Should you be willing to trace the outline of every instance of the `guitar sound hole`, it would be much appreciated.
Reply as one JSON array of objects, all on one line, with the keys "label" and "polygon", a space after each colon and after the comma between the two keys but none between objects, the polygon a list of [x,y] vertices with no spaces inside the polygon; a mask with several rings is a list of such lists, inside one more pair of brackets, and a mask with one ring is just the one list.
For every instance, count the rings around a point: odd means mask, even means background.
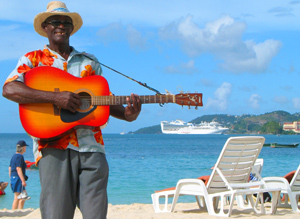
[{"label": "guitar sound hole", "polygon": [[84,111],[89,109],[91,106],[91,97],[88,93],[84,92],[79,92],[81,93],[77,93],[80,95],[80,99],[82,103],[82,104],[79,108],[80,111]]}]

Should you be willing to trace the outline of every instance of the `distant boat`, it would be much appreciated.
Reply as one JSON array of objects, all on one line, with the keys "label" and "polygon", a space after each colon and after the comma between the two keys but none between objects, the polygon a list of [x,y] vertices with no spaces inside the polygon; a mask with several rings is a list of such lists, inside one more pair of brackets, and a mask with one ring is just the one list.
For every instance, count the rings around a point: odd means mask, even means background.
[{"label": "distant boat", "polygon": [[225,127],[224,127],[219,123],[214,121],[210,122],[202,122],[198,124],[190,123],[185,122],[181,120],[174,120],[176,121],[169,122],[165,121],[161,121],[161,129],[163,134],[221,134],[225,131],[229,129]]},{"label": "distant boat", "polygon": [[125,133],[126,132],[121,132],[120,135],[124,135]]},{"label": "distant boat", "polygon": [[282,144],[277,143],[266,143],[262,146],[266,147],[277,148],[294,148],[298,147],[299,143]]}]

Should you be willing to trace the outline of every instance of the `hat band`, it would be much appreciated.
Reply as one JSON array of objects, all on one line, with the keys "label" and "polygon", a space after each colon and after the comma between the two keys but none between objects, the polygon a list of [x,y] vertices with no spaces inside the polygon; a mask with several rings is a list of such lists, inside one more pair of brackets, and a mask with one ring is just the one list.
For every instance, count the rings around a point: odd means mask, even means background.
[{"label": "hat band", "polygon": [[57,8],[55,9],[54,9],[50,12],[69,12],[69,10],[65,8]]}]

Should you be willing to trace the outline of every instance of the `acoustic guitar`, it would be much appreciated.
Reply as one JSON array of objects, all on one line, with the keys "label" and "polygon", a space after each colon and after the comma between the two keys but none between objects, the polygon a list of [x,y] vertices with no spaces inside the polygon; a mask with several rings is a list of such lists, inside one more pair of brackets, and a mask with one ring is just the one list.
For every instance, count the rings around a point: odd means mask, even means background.
[{"label": "acoustic guitar", "polygon": [[[126,104],[126,99],[131,96],[114,96],[110,95],[109,85],[104,77],[96,75],[82,78],[76,77],[60,69],[47,66],[41,66],[32,69],[24,75],[24,83],[31,88],[46,91],[57,91],[55,92],[68,91],[79,94],[82,104],[78,110],[74,113],[56,106],[50,103],[19,104],[20,120],[25,130],[28,134],[43,140],[54,140],[72,131],[77,128],[91,128],[101,126],[105,124],[109,117],[109,107],[112,105]],[[142,104],[155,103],[161,104],[170,103],[176,103],[180,105],[197,106],[203,106],[201,93],[191,93],[185,94],[181,93],[176,95],[169,94],[165,95],[145,95],[139,96]]]}]

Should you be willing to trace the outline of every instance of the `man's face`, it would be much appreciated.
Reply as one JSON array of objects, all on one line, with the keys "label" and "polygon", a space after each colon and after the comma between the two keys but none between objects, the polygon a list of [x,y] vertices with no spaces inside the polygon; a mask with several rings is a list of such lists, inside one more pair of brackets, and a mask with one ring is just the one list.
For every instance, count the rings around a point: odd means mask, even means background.
[{"label": "man's face", "polygon": [[55,15],[50,17],[46,19],[42,26],[45,32],[46,32],[50,43],[59,44],[69,43],[69,38],[71,33],[72,33],[74,26],[73,28],[72,20],[70,17],[66,16]]}]

